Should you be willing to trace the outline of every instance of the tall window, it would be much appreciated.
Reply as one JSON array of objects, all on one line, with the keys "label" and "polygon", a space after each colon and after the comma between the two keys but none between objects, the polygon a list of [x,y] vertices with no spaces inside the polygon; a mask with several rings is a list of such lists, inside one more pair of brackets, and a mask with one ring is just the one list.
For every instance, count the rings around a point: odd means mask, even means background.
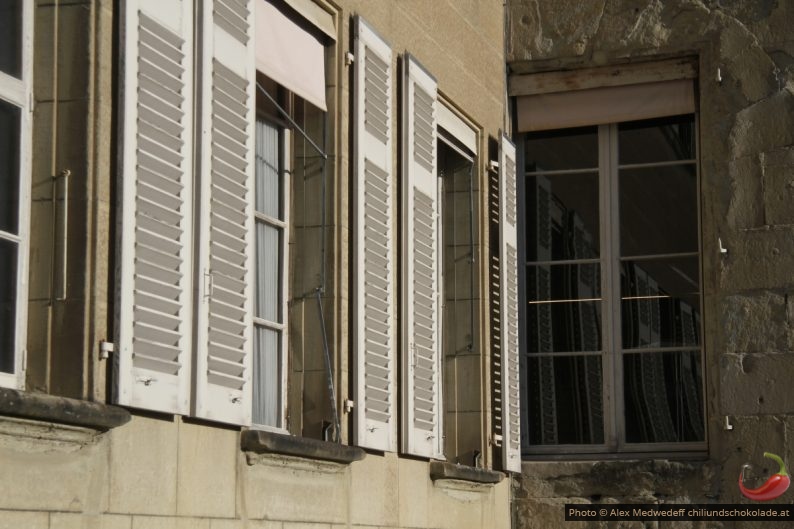
[{"label": "tall window", "polygon": [[702,359],[697,162],[694,115],[681,116],[598,126],[529,133],[524,136],[524,229],[526,326],[523,345],[527,401],[524,410],[527,428],[525,448],[534,454],[560,450],[586,452],[704,449],[705,435]]},{"label": "tall window", "polygon": [[285,181],[283,146],[286,132],[281,128],[259,118],[256,124],[256,196],[255,219],[256,241],[256,295],[254,320],[254,348],[253,367],[254,371],[253,424],[278,428],[283,428],[283,364],[285,346],[286,285],[285,281],[287,240],[288,185]]},{"label": "tall window", "polygon": [[27,273],[26,266],[29,201],[29,156],[30,118],[29,114],[30,76],[29,43],[32,39],[30,35],[31,3],[20,0],[9,0],[0,5],[0,386],[21,387],[22,353],[24,346],[24,308],[26,303],[23,279]]}]

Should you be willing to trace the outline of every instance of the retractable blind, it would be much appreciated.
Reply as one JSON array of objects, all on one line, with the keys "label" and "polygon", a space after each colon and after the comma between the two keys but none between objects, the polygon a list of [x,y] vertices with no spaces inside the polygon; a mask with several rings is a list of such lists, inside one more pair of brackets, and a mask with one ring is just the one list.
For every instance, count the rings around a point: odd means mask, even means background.
[{"label": "retractable blind", "polygon": [[357,16],[355,24],[354,103],[353,121],[354,143],[354,203],[355,270],[354,277],[355,392],[356,408],[355,436],[357,445],[387,451],[396,451],[395,402],[396,398],[395,375],[396,326],[394,321],[395,281],[394,231],[392,90],[393,84],[392,54],[390,46],[373,31],[361,18]]},{"label": "retractable blind", "polygon": [[437,172],[437,82],[409,55],[405,55],[403,74],[402,131],[403,135],[402,222],[403,226],[402,261],[403,295],[402,299],[403,361],[403,451],[414,455],[432,457],[441,455],[440,350],[439,198]]},{"label": "retractable blind", "polygon": [[117,333],[118,355],[114,363],[114,401],[119,404],[171,413],[187,413],[189,404],[191,337],[191,204],[193,169],[191,144],[193,75],[193,22],[192,3],[175,0],[129,0],[123,4],[122,36],[121,133],[123,140],[121,163],[118,266]]}]

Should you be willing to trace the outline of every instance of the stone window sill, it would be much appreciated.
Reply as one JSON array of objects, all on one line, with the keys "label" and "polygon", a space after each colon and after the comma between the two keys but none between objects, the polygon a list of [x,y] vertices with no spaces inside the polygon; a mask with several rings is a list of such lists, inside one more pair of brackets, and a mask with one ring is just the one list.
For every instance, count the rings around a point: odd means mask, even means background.
[{"label": "stone window sill", "polygon": [[122,425],[128,422],[131,418],[129,411],[115,406],[69,398],[37,393],[27,392],[6,388],[0,388],[0,416],[7,416],[39,421],[82,427],[105,431]]},{"label": "stone window sill", "polygon": [[346,464],[361,460],[365,457],[366,453],[362,448],[327,442],[308,438],[304,438],[259,430],[244,430],[241,435],[241,450],[264,454],[276,454],[337,463]]},{"label": "stone window sill", "polygon": [[502,472],[446,462],[434,461],[430,463],[430,476],[433,481],[444,480],[453,480],[464,481],[488,485],[493,485],[502,481],[505,476]]}]

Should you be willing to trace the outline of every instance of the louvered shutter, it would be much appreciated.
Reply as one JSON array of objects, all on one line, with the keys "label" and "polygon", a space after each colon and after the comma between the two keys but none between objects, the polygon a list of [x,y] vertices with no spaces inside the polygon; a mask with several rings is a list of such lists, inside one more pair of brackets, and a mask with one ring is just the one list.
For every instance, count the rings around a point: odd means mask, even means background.
[{"label": "louvered shutter", "polygon": [[521,472],[520,425],[519,347],[518,336],[518,303],[517,212],[516,163],[516,149],[509,139],[503,136],[501,141],[500,158],[500,258],[501,268],[500,273],[502,368],[502,422],[503,438],[502,442],[503,464],[505,470],[517,472]]},{"label": "louvered shutter", "polygon": [[393,74],[391,48],[358,16],[355,20],[354,107],[354,177],[355,199],[354,212],[355,254],[354,293],[355,378],[356,423],[355,427],[356,445],[386,451],[396,450],[395,405],[395,351],[396,329],[394,319],[394,230],[392,98]]},{"label": "louvered shutter", "polygon": [[207,0],[204,4],[202,23],[200,108],[201,130],[199,286],[197,305],[199,314],[196,350],[195,415],[202,418],[235,424],[250,425],[252,393],[251,382],[253,251],[253,215],[255,88],[253,13],[253,0]]},{"label": "louvered shutter", "polygon": [[191,239],[192,151],[191,147],[192,109],[192,6],[178,0],[131,0],[124,3],[122,30],[121,134],[123,143],[121,163],[118,265],[117,334],[118,355],[114,364],[114,401],[119,404],[171,413],[187,413],[189,404],[191,325]]},{"label": "louvered shutter", "polygon": [[437,82],[409,54],[404,59],[402,116],[403,152],[402,198],[403,246],[402,258],[403,298],[402,326],[404,350],[402,355],[404,375],[402,379],[403,452],[426,457],[439,457],[441,453],[440,358],[440,326],[439,235],[439,198],[437,174],[436,120]]}]

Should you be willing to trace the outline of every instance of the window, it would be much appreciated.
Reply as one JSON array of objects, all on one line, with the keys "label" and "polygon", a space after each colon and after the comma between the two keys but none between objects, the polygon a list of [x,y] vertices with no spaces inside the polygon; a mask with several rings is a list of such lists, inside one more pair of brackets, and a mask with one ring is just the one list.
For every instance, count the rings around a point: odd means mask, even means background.
[{"label": "window", "polygon": [[525,178],[523,182],[524,331],[523,337],[525,453],[578,452],[694,450],[705,449],[699,242],[699,213],[695,116],[691,114],[636,121],[529,133],[523,136]]},{"label": "window", "polygon": [[21,0],[10,0],[0,5],[0,386],[21,388],[24,384],[23,352],[25,348],[25,315],[27,303],[27,267],[30,196],[30,113],[31,81],[32,3]]}]

